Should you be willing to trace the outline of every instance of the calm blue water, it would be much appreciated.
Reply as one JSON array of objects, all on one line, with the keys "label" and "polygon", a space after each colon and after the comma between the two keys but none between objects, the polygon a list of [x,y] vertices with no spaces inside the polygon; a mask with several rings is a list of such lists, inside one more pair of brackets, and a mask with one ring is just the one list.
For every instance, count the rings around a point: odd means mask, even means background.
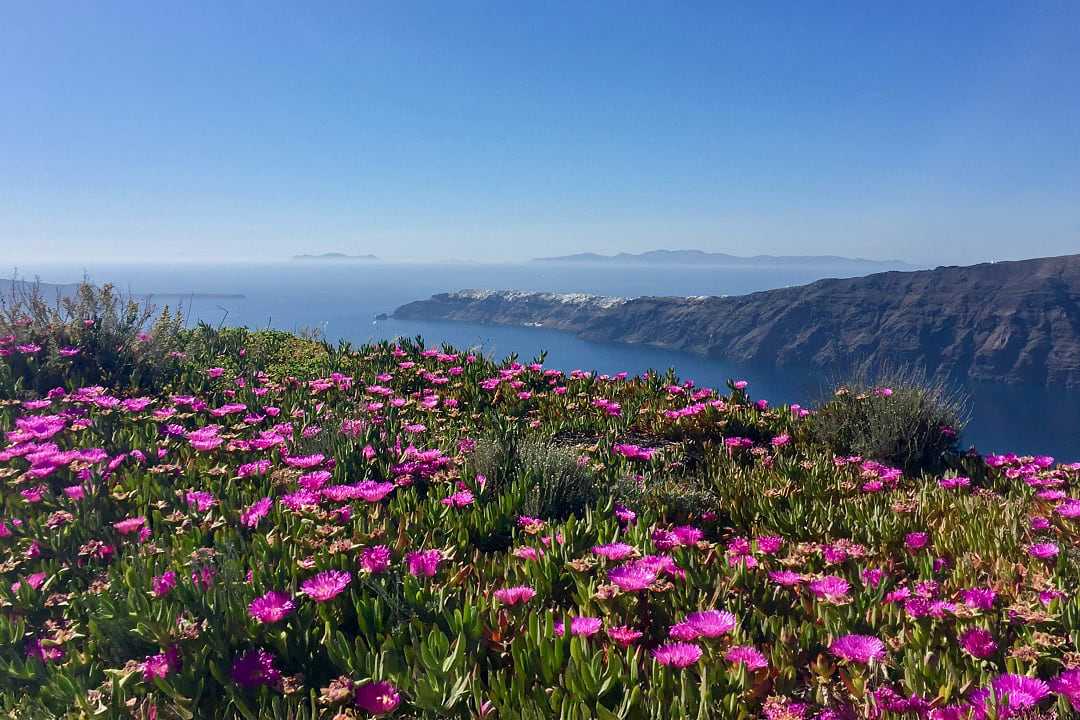
[{"label": "calm blue water", "polygon": [[[441,322],[375,321],[373,316],[435,293],[468,288],[511,289],[615,295],[736,295],[843,275],[830,267],[789,271],[678,267],[600,267],[538,264],[457,264],[435,265],[377,263],[336,264],[291,262],[256,264],[127,264],[85,265],[43,264],[19,267],[20,276],[55,283],[77,282],[85,273],[96,283],[111,282],[134,293],[239,293],[244,299],[185,299],[188,317],[211,323],[296,330],[318,326],[328,338],[358,342],[421,334],[429,344],[446,342],[459,347],[476,347],[497,358],[512,353],[529,360],[545,349],[547,366],[568,370],[578,368],[609,372],[676,368],[680,376],[708,386],[722,387],[728,378],[748,378],[755,398],[808,404],[820,396],[829,378],[819,373],[746,366],[685,354],[641,347],[584,342],[570,334],[539,328],[505,328]],[[963,440],[985,451],[1052,454],[1064,460],[1080,459],[1080,394],[998,386],[972,386],[973,418]],[[175,305],[175,297],[156,301]]]}]

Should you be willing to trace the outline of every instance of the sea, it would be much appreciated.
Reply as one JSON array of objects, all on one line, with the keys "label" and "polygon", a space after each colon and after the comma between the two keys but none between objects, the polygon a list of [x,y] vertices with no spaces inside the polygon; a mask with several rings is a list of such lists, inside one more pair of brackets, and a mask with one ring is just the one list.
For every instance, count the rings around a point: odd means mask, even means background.
[{"label": "sea", "polygon": [[[789,268],[650,266],[566,263],[396,263],[377,261],[289,261],[280,262],[100,263],[44,263],[19,265],[18,277],[59,284],[77,282],[84,277],[97,284],[108,282],[131,294],[150,295],[156,305],[182,305],[190,322],[292,330],[317,329],[329,340],[345,339],[355,344],[382,339],[422,336],[429,346],[446,343],[461,348],[471,348],[499,359],[511,354],[526,362],[545,352],[545,366],[565,370],[580,369],[608,373],[674,369],[681,379],[692,379],[697,385],[722,388],[728,379],[748,379],[752,397],[768,399],[773,404],[796,402],[811,407],[825,397],[833,378],[827,372],[754,366],[641,346],[588,342],[567,333],[541,328],[516,328],[449,322],[375,319],[403,304],[437,293],[465,289],[508,289],[532,291],[588,293],[629,297],[648,295],[737,295],[851,275],[851,269],[825,266]],[[973,384],[959,389],[970,397],[971,419],[962,436],[963,444],[982,451],[1051,455],[1062,461],[1080,461],[1080,393],[996,384]]]}]

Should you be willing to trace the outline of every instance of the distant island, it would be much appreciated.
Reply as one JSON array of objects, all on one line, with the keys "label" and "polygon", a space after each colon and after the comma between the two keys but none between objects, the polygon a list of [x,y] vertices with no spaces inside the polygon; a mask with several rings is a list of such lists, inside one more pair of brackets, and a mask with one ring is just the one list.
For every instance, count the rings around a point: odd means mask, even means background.
[{"label": "distant island", "polygon": [[328,252],[320,254],[302,254],[293,256],[292,260],[311,261],[352,261],[356,260],[367,261],[378,260],[379,258],[373,254],[353,255],[337,252]]},{"label": "distant island", "polygon": [[647,345],[746,362],[837,371],[855,364],[909,364],[925,368],[929,374],[952,379],[1080,388],[1080,255],[1057,257],[910,272],[884,272],[856,278],[820,280],[809,284],[730,297],[657,297],[615,298],[601,296],[473,290],[441,294],[397,308],[392,317],[404,319],[447,320],[566,330],[586,340]]},{"label": "distant island", "polygon": [[868,271],[899,270],[910,270],[919,267],[899,260],[875,260],[834,256],[775,256],[769,255],[739,256],[722,253],[712,253],[699,250],[674,250],[661,249],[634,254],[622,252],[615,255],[605,255],[589,252],[562,256],[535,258],[531,262],[550,263],[682,265],[741,267],[827,267],[840,268],[859,267]]}]

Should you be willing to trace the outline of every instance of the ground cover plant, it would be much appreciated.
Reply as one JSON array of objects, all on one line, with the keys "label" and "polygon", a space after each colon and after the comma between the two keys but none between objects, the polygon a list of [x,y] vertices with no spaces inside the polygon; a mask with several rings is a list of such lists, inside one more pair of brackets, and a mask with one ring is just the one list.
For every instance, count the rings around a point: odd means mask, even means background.
[{"label": "ground cover plant", "polygon": [[[38,358],[57,343],[14,321],[1,339],[0,451],[0,709],[10,717],[541,718],[988,718],[1074,716],[1080,709],[1080,600],[1077,596],[1080,464],[1062,465],[1047,457],[984,456],[943,449],[936,471],[915,474],[859,456],[837,456],[812,429],[813,413],[796,405],[771,407],[740,380],[720,392],[664,375],[561,373],[534,362],[501,361],[415,340],[351,348],[275,333],[202,327],[170,334],[161,372],[127,374],[116,385],[87,384],[73,352],[70,371],[55,373],[63,355],[48,357],[57,384],[41,389]],[[891,393],[880,387],[873,402],[888,403]]]}]

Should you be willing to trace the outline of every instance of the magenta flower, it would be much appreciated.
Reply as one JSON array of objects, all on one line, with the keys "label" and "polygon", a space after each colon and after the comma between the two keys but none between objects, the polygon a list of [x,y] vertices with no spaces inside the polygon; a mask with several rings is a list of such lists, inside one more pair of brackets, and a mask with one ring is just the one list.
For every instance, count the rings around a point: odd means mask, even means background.
[{"label": "magenta flower", "polygon": [[1028,552],[1030,556],[1039,559],[1046,560],[1055,558],[1059,553],[1059,548],[1056,544],[1047,542],[1031,544],[1028,548]]},{"label": "magenta flower", "polygon": [[838,637],[829,647],[829,651],[838,658],[852,662],[863,664],[868,664],[873,661],[882,661],[886,655],[884,643],[876,637],[855,634]]},{"label": "magenta flower", "polygon": [[995,591],[989,588],[973,588],[964,590],[961,594],[961,598],[966,605],[971,608],[983,611],[989,611],[993,609],[994,604],[997,595]]},{"label": "magenta flower", "polygon": [[594,546],[591,551],[592,553],[610,560],[619,561],[623,560],[637,553],[634,547],[625,543],[618,542],[610,544],[598,545]]},{"label": "magenta flower", "polygon": [[287,594],[272,590],[252,601],[249,606],[249,613],[255,619],[264,624],[269,624],[277,622],[285,618],[295,609],[295,605]]},{"label": "magenta flower", "polygon": [[175,571],[169,570],[159,576],[155,576],[152,580],[152,590],[154,595],[159,598],[168,595],[176,586],[178,578]]},{"label": "magenta flower", "polygon": [[772,571],[768,573],[769,579],[778,584],[785,587],[793,587],[800,584],[803,580],[802,574],[788,570],[782,570],[780,571]]},{"label": "magenta flower", "polygon": [[273,655],[262,648],[247,651],[235,659],[231,669],[231,677],[236,684],[245,689],[249,689],[264,685],[273,686],[280,680],[281,674],[273,665],[275,659]]},{"label": "magenta flower", "polygon": [[817,599],[833,603],[839,603],[848,599],[848,594],[850,587],[849,583],[844,579],[838,576],[830,575],[809,582],[809,588]]},{"label": "magenta flower", "polygon": [[699,661],[702,655],[702,651],[700,647],[694,644],[682,642],[664,644],[653,651],[654,658],[662,665],[682,669],[694,664]]},{"label": "magenta flower", "polygon": [[[570,630],[572,635],[584,637],[590,637],[598,632],[602,627],[602,623],[601,619],[593,617],[571,617]],[[564,633],[564,624],[561,619],[554,624],[554,631],[557,636],[562,637]]]},{"label": "magenta flower", "polygon": [[317,602],[328,602],[345,590],[351,581],[351,575],[345,571],[330,570],[319,573],[301,584],[301,592]]},{"label": "magenta flower", "polygon": [[436,575],[438,571],[438,567],[443,558],[441,551],[435,549],[423,551],[415,551],[411,552],[406,555],[406,561],[408,569],[411,575],[418,577],[432,577]]},{"label": "magenta flower", "polygon": [[628,626],[615,626],[605,630],[610,639],[621,647],[628,647],[642,637],[643,633]]},{"label": "magenta flower", "polygon": [[123,520],[113,523],[113,527],[122,535],[127,535],[133,532],[137,532],[142,528],[146,521],[145,517],[140,516]]},{"label": "magenta flower", "polygon": [[910,551],[916,551],[921,550],[927,547],[929,543],[929,535],[925,532],[914,532],[906,534],[905,538],[905,547]]},{"label": "magenta flower", "polygon": [[612,569],[608,571],[608,579],[622,590],[626,592],[634,592],[648,589],[658,576],[658,570],[647,563],[637,562],[631,562]]},{"label": "magenta flower", "polygon": [[680,641],[689,641],[701,638],[717,638],[729,633],[734,629],[737,623],[735,616],[727,611],[710,610],[701,612],[690,613],[683,621],[672,626],[669,631],[669,636]]},{"label": "magenta flower", "polygon": [[356,484],[356,495],[360,498],[369,503],[376,503],[381,501],[391,492],[395,489],[394,483],[384,482],[383,483],[366,480]]},{"label": "magenta flower", "polygon": [[218,503],[211,493],[204,491],[188,491],[185,496],[186,501],[189,507],[193,507],[199,512],[205,512]]},{"label": "magenta flower", "polygon": [[360,564],[363,570],[369,573],[375,574],[379,574],[387,571],[390,565],[391,555],[390,549],[384,545],[379,545],[366,548],[360,553]]},{"label": "magenta flower", "polygon": [[997,708],[999,718],[1013,717],[1020,711],[1034,708],[1051,693],[1048,683],[1036,678],[1012,674],[1003,674],[992,679],[990,687],[977,690],[970,695],[971,703],[977,713],[988,708],[992,697]]},{"label": "magenta flower", "polygon": [[503,605],[512,606],[529,602],[536,594],[535,590],[529,586],[512,586],[514,587],[503,588],[495,591],[494,596],[497,601]]},{"label": "magenta flower", "polygon": [[959,641],[962,648],[968,653],[974,657],[980,659],[986,659],[992,656],[997,650],[997,645],[989,631],[981,628],[970,628],[961,634]]},{"label": "magenta flower", "polygon": [[768,662],[764,655],[753,646],[733,646],[724,655],[725,660],[734,664],[740,664],[745,665],[748,671],[755,671],[768,667]]},{"label": "magenta flower", "polygon": [[1051,690],[1055,693],[1065,698],[1070,704],[1074,711],[1080,712],[1080,669],[1070,669],[1062,673],[1057,677],[1051,680],[1049,684]]},{"label": "magenta flower", "polygon": [[476,501],[472,491],[464,490],[455,493],[441,500],[442,504],[455,508],[462,508],[471,505]]},{"label": "magenta flower", "polygon": [[242,511],[240,518],[242,524],[250,528],[256,527],[259,523],[268,513],[272,505],[272,499],[269,497],[264,497]]},{"label": "magenta flower", "polygon": [[391,713],[397,708],[401,701],[400,695],[395,687],[387,681],[365,683],[354,690],[355,704],[361,709],[373,715],[381,715]]},{"label": "magenta flower", "polygon": [[143,679],[149,682],[157,678],[165,678],[179,670],[181,666],[181,660],[179,649],[174,645],[163,652],[146,658],[142,665]]}]

